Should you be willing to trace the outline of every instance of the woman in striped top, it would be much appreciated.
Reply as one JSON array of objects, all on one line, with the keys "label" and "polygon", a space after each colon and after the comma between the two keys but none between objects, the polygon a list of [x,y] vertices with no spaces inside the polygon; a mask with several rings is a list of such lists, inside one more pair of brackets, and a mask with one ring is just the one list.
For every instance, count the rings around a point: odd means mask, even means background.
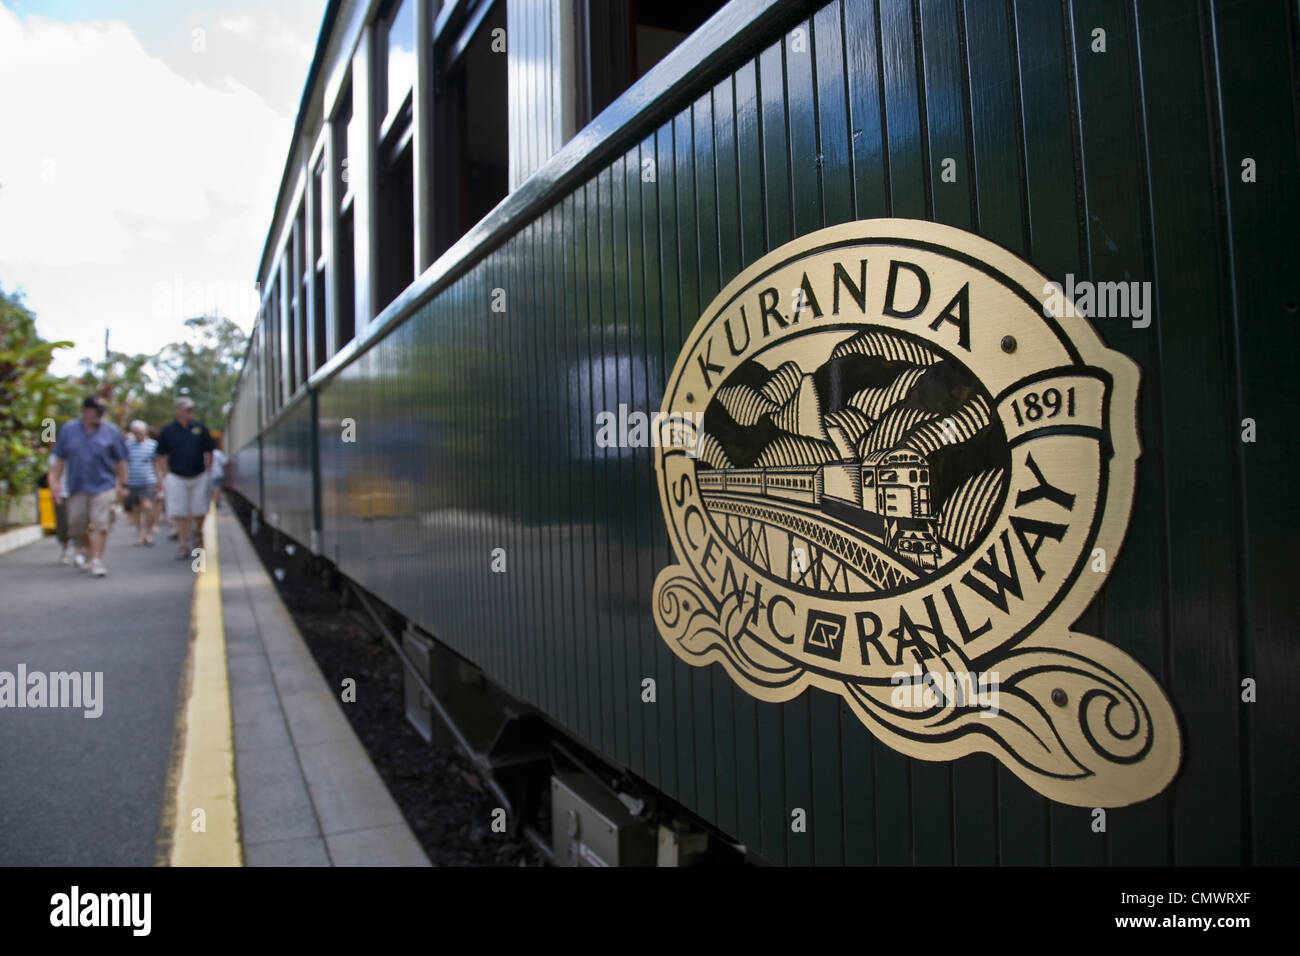
[{"label": "woman in striped top", "polygon": [[128,492],[135,496],[138,502],[131,512],[132,525],[137,529],[137,545],[153,545],[153,532],[155,520],[157,479],[155,462],[157,441],[147,436],[147,427],[143,421],[137,420],[131,423],[130,429],[132,437],[127,440]]}]

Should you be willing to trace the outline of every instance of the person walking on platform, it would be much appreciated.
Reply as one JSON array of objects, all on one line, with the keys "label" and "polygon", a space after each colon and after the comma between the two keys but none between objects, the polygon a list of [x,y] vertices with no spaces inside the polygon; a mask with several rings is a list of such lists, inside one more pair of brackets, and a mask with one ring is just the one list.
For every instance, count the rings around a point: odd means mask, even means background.
[{"label": "person walking on platform", "polygon": [[161,430],[156,450],[157,475],[162,479],[167,509],[177,533],[177,560],[189,557],[191,547],[203,547],[202,520],[208,509],[208,489],[206,472],[211,465],[214,442],[205,426],[194,420],[194,402],[187,397],[180,397],[175,404],[176,418]]},{"label": "person walking on platform", "polygon": [[[165,496],[161,485],[155,485],[156,496],[153,510],[152,523],[149,535],[150,541],[157,535],[160,523],[164,520],[165,512]],[[160,433],[157,427],[147,427],[146,436],[155,443],[155,457],[156,455],[156,446]],[[166,519],[169,525],[171,519]],[[157,473],[155,466],[155,478]],[[174,534],[170,535],[174,540]]]},{"label": "person walking on platform", "polygon": [[103,577],[107,573],[102,560],[106,544],[109,514],[114,503],[125,497],[127,477],[127,453],[122,433],[113,423],[103,421],[104,405],[101,399],[92,395],[83,400],[80,419],[68,422],[59,431],[54,450],[56,461],[48,480],[56,506],[66,497],[69,535],[79,549],[74,561],[81,570],[89,570],[94,577]]},{"label": "person walking on platform", "polygon": [[213,449],[212,460],[212,466],[209,473],[210,483],[211,499],[214,506],[220,507],[220,500],[224,485],[224,470],[227,462],[227,458],[222,449],[218,447]]},{"label": "person walking on platform", "polygon": [[137,532],[137,545],[153,545],[152,533],[155,519],[157,476],[154,463],[158,441],[148,437],[146,423],[136,419],[130,426],[131,436],[126,443],[128,458],[128,492],[127,503],[133,525]]},{"label": "person walking on platform", "polygon": [[59,459],[51,450],[47,460],[46,486],[50,491],[55,517],[56,537],[61,549],[59,563],[69,565],[73,564],[73,556],[69,549],[70,536],[68,532],[67,509],[67,481],[65,472],[59,487],[61,494],[56,494],[53,486],[48,482]]}]

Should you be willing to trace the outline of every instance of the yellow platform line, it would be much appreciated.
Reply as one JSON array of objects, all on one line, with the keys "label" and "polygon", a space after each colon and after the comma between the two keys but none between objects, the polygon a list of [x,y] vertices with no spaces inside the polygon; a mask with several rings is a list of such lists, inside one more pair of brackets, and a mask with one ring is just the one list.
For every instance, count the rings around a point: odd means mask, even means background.
[{"label": "yellow platform line", "polygon": [[[173,866],[242,866],[242,856],[237,817],[237,796],[233,752],[233,732],[221,596],[218,539],[215,510],[210,509],[204,520],[204,569],[197,574],[192,611],[192,644],[188,662],[189,694],[183,710],[183,727],[177,730],[182,740],[174,801],[169,814],[171,825],[171,847],[169,863]],[[195,811],[202,810],[203,830],[197,829],[200,816]]]}]

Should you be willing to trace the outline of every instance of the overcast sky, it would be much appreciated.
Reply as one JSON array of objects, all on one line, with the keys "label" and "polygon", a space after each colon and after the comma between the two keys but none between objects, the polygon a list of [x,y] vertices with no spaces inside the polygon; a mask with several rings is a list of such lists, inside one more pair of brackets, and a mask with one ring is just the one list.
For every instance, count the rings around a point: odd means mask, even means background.
[{"label": "overcast sky", "polygon": [[253,284],[326,0],[118,0],[0,0],[0,288],[23,291],[43,337],[76,342],[54,365],[59,374],[75,371],[82,356],[102,357],[106,327],[115,351],[151,353],[186,334],[182,320],[214,306],[249,330],[256,300]]}]

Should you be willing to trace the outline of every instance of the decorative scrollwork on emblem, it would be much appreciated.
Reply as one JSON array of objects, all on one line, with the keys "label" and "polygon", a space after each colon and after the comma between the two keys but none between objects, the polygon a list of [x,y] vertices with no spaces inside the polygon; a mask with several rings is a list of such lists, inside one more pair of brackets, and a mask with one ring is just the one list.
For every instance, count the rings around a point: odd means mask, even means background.
[{"label": "decorative scrollwork on emblem", "polygon": [[742,675],[751,681],[770,688],[789,687],[799,678],[803,669],[773,654],[749,636],[747,625],[754,613],[754,608],[746,606],[743,593],[731,594],[719,605],[694,577],[686,574],[665,574],[657,581],[654,603],[656,621],[662,635],[677,648],[679,654],[697,666],[719,660],[736,677]]},{"label": "decorative scrollwork on emblem", "polygon": [[[1029,775],[1076,782],[1125,774],[1153,754],[1159,733],[1173,728],[1158,728],[1141,692],[1103,660],[1108,653],[1087,654],[1053,647],[1023,646],[996,659],[994,672],[956,672],[945,659],[935,659],[928,669],[900,672],[890,684],[845,682],[846,696],[859,715],[900,743],[900,749],[922,758],[939,753],[949,758],[974,751],[991,751],[1021,776]],[[1090,652],[1110,645],[1077,633],[1068,639]]]}]

